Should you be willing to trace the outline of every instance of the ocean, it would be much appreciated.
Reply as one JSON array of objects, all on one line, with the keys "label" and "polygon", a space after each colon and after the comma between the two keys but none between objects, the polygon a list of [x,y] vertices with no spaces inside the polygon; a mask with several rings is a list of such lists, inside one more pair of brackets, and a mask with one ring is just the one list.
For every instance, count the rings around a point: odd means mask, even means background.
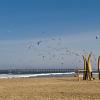
[{"label": "ocean", "polygon": [[15,78],[25,78],[38,77],[61,77],[65,76],[69,77],[70,76],[74,76],[75,74],[75,72],[69,72],[65,73],[48,73],[34,74],[0,74],[0,79],[4,79]]}]

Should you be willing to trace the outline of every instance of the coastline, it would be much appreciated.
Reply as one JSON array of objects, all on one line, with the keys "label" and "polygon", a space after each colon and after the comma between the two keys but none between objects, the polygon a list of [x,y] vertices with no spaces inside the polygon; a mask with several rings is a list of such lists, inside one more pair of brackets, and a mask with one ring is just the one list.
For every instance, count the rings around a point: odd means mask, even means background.
[{"label": "coastline", "polygon": [[66,72],[68,73],[47,73],[33,74],[10,74],[12,73],[8,74],[0,74],[0,79],[4,79],[13,78],[25,78],[38,77],[71,77],[75,75],[75,72],[68,72],[70,73]]}]

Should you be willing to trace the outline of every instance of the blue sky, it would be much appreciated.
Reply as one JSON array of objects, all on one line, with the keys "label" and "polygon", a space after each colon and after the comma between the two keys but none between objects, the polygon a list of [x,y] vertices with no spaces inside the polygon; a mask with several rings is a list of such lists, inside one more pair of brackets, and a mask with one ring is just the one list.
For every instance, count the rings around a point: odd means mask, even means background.
[{"label": "blue sky", "polygon": [[[92,51],[95,53],[96,57],[98,57],[100,53],[99,52],[100,47],[99,46],[100,40],[95,39],[96,35],[100,35],[100,1],[98,0],[46,0],[1,0],[0,3],[0,56],[0,66],[8,67],[10,66],[21,67],[26,66],[24,67],[30,66],[41,67],[46,66],[44,67],[53,66],[51,67],[61,66],[61,64],[60,63],[64,63],[64,67],[68,66],[72,66],[73,59],[77,58],[76,57],[70,56],[71,57],[67,56],[63,60],[59,63],[56,59],[52,57],[51,59],[55,59],[56,60],[50,62],[49,58],[46,58],[45,65],[42,60],[37,55],[41,52],[42,57],[44,54],[46,57],[50,57],[49,56],[46,52],[44,53],[46,47],[47,50],[45,51],[49,52],[51,51],[55,53],[53,49],[47,49],[48,45],[49,46],[53,48],[53,44],[57,49],[59,47],[60,52],[66,52],[61,49],[63,47],[68,48],[73,50],[71,51],[82,52],[83,49],[85,49],[89,52]],[[47,46],[40,46],[39,49],[36,45],[39,40],[42,40],[43,44],[41,42],[41,45],[47,45]],[[35,46],[33,46],[30,51],[27,46],[27,45],[31,45],[33,42]],[[59,41],[59,38],[61,38],[60,45],[58,45]],[[55,38],[55,41],[52,41],[52,38]],[[78,63],[76,60],[76,62],[73,66],[76,64]],[[44,40],[46,44],[44,44]],[[59,53],[58,56],[60,56],[61,57]],[[77,66],[81,66],[83,65],[79,65]]]}]

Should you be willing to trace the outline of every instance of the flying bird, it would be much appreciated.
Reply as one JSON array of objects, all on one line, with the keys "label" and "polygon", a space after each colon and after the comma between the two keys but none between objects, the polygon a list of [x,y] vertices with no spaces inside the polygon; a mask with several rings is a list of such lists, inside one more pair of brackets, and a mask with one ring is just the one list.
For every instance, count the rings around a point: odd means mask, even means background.
[{"label": "flying bird", "polygon": [[55,40],[55,38],[53,38],[50,40]]},{"label": "flying bird", "polygon": [[33,43],[29,45],[28,44],[28,49],[31,49],[34,45],[34,43]]},{"label": "flying bird", "polygon": [[99,35],[96,35],[96,39],[99,39]]},{"label": "flying bird", "polygon": [[38,41],[37,44],[39,47],[40,43],[42,43],[42,41]]},{"label": "flying bird", "polygon": [[45,56],[42,56],[42,57],[44,61]]},{"label": "flying bird", "polygon": [[65,63],[61,62],[61,66],[63,66],[63,64]]}]

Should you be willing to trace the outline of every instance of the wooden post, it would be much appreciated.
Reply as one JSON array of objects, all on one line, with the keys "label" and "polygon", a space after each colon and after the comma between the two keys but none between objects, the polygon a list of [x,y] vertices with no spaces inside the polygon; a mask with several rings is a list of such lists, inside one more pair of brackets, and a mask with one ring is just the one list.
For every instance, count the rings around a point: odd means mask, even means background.
[{"label": "wooden post", "polygon": [[88,69],[89,79],[92,80],[93,80],[92,69],[91,61],[90,60],[92,52],[91,54],[90,52],[88,59]]},{"label": "wooden post", "polygon": [[87,81],[89,77],[88,72],[89,68],[88,70],[88,62],[86,60],[86,73],[85,77]]},{"label": "wooden post", "polygon": [[99,75],[98,76],[100,81],[100,55],[98,58],[98,73]]},{"label": "wooden post", "polygon": [[84,67],[83,76],[83,80],[86,80],[87,78],[87,63],[86,58],[87,57],[83,56],[84,63]]}]

